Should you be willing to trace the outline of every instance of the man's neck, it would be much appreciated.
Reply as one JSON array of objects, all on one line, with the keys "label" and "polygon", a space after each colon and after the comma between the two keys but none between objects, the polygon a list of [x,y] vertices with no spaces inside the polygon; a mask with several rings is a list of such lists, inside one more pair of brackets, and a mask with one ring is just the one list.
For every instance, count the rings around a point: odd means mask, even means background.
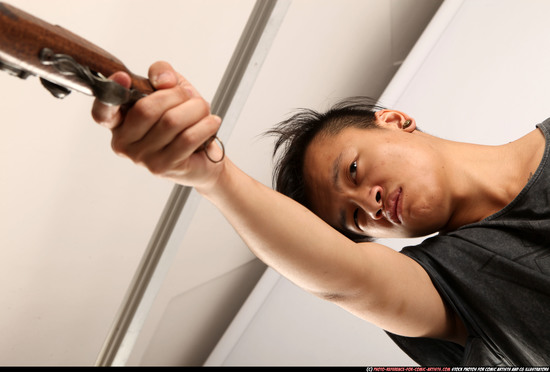
[{"label": "man's neck", "polygon": [[513,142],[499,146],[489,146],[452,142],[447,142],[443,151],[448,160],[449,165],[448,172],[453,198],[453,213],[443,231],[450,231],[467,224],[477,222],[497,212],[513,201],[525,186],[540,164],[544,151],[545,139],[538,129]]}]

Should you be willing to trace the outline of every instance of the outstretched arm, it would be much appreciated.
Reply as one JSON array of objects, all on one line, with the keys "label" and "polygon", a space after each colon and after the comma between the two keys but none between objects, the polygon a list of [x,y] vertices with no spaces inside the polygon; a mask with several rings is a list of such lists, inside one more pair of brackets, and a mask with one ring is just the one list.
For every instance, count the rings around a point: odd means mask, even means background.
[{"label": "outstretched arm", "polygon": [[[336,303],[362,318],[392,332],[410,336],[428,336],[456,339],[455,317],[448,312],[426,273],[416,262],[386,247],[375,243],[354,243],[333,229],[304,207],[246,175],[227,158],[219,163],[211,163],[201,149],[202,144],[217,132],[222,120],[210,114],[209,106],[190,83],[164,62],[153,64],[148,75],[157,92],[140,100],[127,112],[95,102],[92,113],[96,121],[112,130],[114,151],[146,167],[154,174],[194,188],[219,208],[250,248],[261,260],[298,285],[308,291]],[[123,85],[129,84],[129,77],[121,72],[111,77]],[[207,149],[214,159],[221,151],[214,141]]]}]

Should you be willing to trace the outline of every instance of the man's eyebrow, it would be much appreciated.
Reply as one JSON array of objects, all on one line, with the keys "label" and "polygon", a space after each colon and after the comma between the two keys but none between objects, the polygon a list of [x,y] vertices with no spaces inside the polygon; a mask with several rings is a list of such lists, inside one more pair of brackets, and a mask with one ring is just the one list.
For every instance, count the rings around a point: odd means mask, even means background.
[{"label": "man's eyebrow", "polygon": [[334,162],[333,165],[332,177],[332,181],[333,185],[337,191],[341,191],[341,189],[338,182],[339,178],[340,165],[343,155],[341,152],[340,154]]},{"label": "man's eyebrow", "polygon": [[[337,191],[341,191],[341,186],[340,188],[339,182],[341,162],[343,157],[342,152],[335,160],[333,164],[332,175],[332,183],[334,187]],[[339,220],[340,228],[345,231],[347,230],[347,225],[346,210],[342,209],[339,214]]]}]

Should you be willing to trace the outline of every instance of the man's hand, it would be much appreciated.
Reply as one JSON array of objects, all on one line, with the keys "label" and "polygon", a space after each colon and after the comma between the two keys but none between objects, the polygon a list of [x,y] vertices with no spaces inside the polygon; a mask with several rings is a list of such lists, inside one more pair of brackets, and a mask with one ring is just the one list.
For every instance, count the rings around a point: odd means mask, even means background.
[{"label": "man's hand", "polygon": [[[215,184],[218,176],[224,165],[224,161],[214,164],[207,158],[202,146],[208,140],[217,133],[221,122],[220,118],[210,113],[210,106],[189,82],[166,62],[157,62],[149,69],[149,80],[157,91],[138,101],[127,112],[124,107],[104,105],[96,99],[92,109],[92,116],[96,122],[112,131],[112,147],[115,153],[129,158],[137,164],[144,166],[155,175],[172,180],[183,185],[198,187],[209,187]],[[112,74],[111,79],[126,87],[130,86],[130,77],[122,72]],[[211,142],[207,150],[211,158],[218,159],[222,157],[222,151],[215,142]]]}]

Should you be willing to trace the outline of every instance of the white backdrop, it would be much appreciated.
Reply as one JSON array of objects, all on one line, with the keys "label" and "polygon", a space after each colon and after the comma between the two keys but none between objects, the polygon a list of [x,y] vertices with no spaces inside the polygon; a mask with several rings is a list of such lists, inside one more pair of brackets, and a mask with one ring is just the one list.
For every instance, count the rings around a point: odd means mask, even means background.
[{"label": "white backdrop", "polygon": [[[42,88],[35,77],[23,82],[2,72],[0,96],[2,131],[0,138],[0,365],[93,365],[173,186],[111,153],[109,133],[93,123],[89,114],[92,99],[74,93],[62,102],[54,99]],[[267,185],[271,183],[271,143],[259,135],[297,107],[325,108],[343,97],[361,94],[378,97],[442,0],[294,0],[235,129],[226,142],[228,155],[247,172]],[[204,96],[211,100],[255,1],[245,0],[10,0],[11,4],[83,36],[120,58],[132,71],[145,76],[149,64],[162,58],[169,61],[201,90]],[[199,365],[204,362],[264,270],[217,211],[199,198],[189,231],[181,234],[181,245],[152,304],[150,312],[146,314],[128,363],[132,365]],[[388,344],[378,344],[380,331],[363,324],[357,328],[348,316],[330,307],[327,313],[294,288],[284,286],[281,301],[304,304],[299,311],[291,311],[295,323],[281,317],[269,320],[271,328],[261,328],[262,339],[271,341],[267,350],[276,351],[276,358],[249,348],[249,360],[235,359],[235,363],[282,364],[400,364],[403,356]],[[329,330],[307,331],[292,324],[307,324],[300,320],[301,311],[317,315],[310,320],[334,326]],[[274,329],[281,331],[279,339],[267,331]],[[301,343],[289,350],[293,340]]]},{"label": "white backdrop", "polygon": [[[535,129],[535,125],[550,116],[549,94],[550,78],[550,24],[548,20],[550,2],[542,0],[446,0],[382,96],[381,103],[412,115],[425,132],[448,139],[486,144],[504,144]],[[289,364],[362,365],[413,365],[412,361],[395,349],[383,332],[327,303],[301,291],[270,269],[265,275],[208,360],[210,365],[263,365],[278,364],[282,360]],[[397,250],[406,245],[417,243],[420,239],[410,240],[379,240]],[[281,322],[289,327],[280,327]]]}]

